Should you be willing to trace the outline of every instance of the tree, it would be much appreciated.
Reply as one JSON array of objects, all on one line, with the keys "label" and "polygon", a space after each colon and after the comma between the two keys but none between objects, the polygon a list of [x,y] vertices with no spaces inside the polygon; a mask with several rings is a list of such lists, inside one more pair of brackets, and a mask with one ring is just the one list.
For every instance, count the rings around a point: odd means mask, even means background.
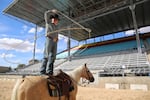
[{"label": "tree", "polygon": [[27,65],[23,64],[18,64],[17,69],[20,69],[25,67]]}]

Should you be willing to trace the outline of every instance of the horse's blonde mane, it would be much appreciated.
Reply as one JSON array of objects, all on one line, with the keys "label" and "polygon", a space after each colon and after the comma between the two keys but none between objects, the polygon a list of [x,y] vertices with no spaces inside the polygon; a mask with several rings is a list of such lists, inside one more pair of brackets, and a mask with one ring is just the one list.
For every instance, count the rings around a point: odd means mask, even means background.
[{"label": "horse's blonde mane", "polygon": [[80,79],[81,72],[84,67],[84,65],[80,66],[76,68],[67,74],[71,77],[71,78],[77,81],[81,80]]},{"label": "horse's blonde mane", "polygon": [[11,96],[11,100],[17,100],[17,91],[19,87],[22,82],[22,80],[20,79],[18,79],[13,89],[12,95]]},{"label": "horse's blonde mane", "polygon": [[83,65],[81,66],[77,67],[72,71],[75,71],[83,69],[84,66]]}]

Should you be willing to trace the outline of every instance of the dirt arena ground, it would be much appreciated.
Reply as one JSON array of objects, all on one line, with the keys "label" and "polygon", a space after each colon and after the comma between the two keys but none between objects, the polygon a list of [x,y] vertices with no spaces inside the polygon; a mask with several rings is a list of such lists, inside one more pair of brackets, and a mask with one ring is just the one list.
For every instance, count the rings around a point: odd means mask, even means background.
[{"label": "dirt arena ground", "polygon": [[[89,87],[79,87],[77,96],[77,100],[150,100],[150,91],[146,91],[134,90],[116,90],[104,89]],[[0,79],[0,100],[10,100],[11,95],[13,87],[16,81],[16,79]]]},{"label": "dirt arena ground", "polygon": [[150,91],[147,92],[135,90],[115,90],[105,89],[93,88],[83,87],[79,87],[79,90],[77,96],[77,100],[150,100]]}]

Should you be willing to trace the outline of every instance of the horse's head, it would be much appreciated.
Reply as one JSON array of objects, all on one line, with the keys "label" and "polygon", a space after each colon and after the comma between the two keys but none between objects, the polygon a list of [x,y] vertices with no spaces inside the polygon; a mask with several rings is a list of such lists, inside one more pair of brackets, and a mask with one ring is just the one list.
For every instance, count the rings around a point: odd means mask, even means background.
[{"label": "horse's head", "polygon": [[92,74],[87,67],[86,64],[83,66],[83,68],[81,76],[82,77],[90,81],[90,82],[94,82],[94,78]]}]

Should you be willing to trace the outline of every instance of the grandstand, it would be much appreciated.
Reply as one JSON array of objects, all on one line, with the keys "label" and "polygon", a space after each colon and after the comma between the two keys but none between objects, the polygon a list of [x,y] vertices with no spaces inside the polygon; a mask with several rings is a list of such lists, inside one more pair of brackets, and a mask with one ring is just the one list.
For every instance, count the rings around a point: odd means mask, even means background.
[{"label": "grandstand", "polygon": [[[66,14],[70,14],[69,17],[73,19],[77,22],[80,23],[86,27],[90,28],[92,31],[90,34],[91,36],[83,30],[71,30],[69,39],[71,38],[76,40],[80,42],[81,41],[87,40],[90,38],[96,38],[100,36],[111,35],[109,34],[126,31],[131,29],[135,29],[135,35],[131,36],[127,36],[110,40],[97,42],[89,44],[82,45],[67,49],[57,54],[57,58],[55,62],[55,70],[61,69],[66,72],[70,71],[77,67],[86,63],[89,68],[94,74],[98,82],[100,77],[101,79],[118,77],[124,79],[120,76],[124,76],[128,77],[133,76],[137,78],[136,76],[150,76],[150,63],[149,65],[150,57],[150,33],[140,34],[138,32],[138,28],[144,27],[150,25],[150,14],[149,12],[150,8],[149,3],[150,5],[150,0],[88,0],[90,1],[84,0],[80,0],[82,1],[77,0],[63,1],[59,0],[55,3],[49,0],[32,0],[32,2],[29,0],[14,0],[14,2],[7,8],[3,11],[6,13],[22,19],[33,23],[38,26],[45,27],[44,16],[44,12],[50,9],[56,9]],[[37,64],[26,66],[25,68],[16,70],[15,72],[10,72],[5,74],[13,74],[20,75],[24,74],[29,75],[39,75],[39,71],[41,63],[35,63]],[[79,25],[71,25],[69,20],[62,16],[60,17],[61,29],[68,27],[68,25],[75,27]],[[67,31],[59,33],[63,35],[69,36]],[[147,84],[148,88],[150,87],[150,83],[143,83],[140,80],[139,84]],[[68,60],[68,50],[70,50],[71,60]],[[118,84],[131,84],[129,83],[120,81]],[[111,79],[110,81],[106,81],[111,84]],[[32,10],[28,9],[29,6]],[[116,81],[112,82],[113,83],[117,83]],[[105,82],[100,81],[105,84]],[[136,9],[133,8],[136,6]],[[139,52],[141,48],[141,52]]]},{"label": "grandstand", "polygon": [[[55,70],[61,69],[65,71],[70,71],[77,67],[78,66],[82,65],[85,63],[87,63],[88,67],[95,72],[101,77],[108,76],[122,76],[123,73],[127,76],[131,75],[136,76],[148,76],[150,72],[150,67],[148,58],[147,54],[147,50],[148,50],[145,45],[146,43],[148,46],[150,42],[148,41],[144,42],[146,41],[144,40],[149,40],[150,33],[145,33],[147,34],[141,34],[141,44],[142,49],[142,53],[138,53],[136,43],[135,36],[124,37],[122,38],[111,40],[100,42],[89,44],[84,45],[72,48],[70,52],[71,52],[71,61],[68,61],[68,52],[66,49],[65,51],[58,54],[57,53],[57,58],[54,65],[55,65]],[[27,66],[27,67],[22,69],[18,69],[18,71],[14,73],[17,74],[39,74],[40,64],[42,63],[38,63],[36,64]]]}]

